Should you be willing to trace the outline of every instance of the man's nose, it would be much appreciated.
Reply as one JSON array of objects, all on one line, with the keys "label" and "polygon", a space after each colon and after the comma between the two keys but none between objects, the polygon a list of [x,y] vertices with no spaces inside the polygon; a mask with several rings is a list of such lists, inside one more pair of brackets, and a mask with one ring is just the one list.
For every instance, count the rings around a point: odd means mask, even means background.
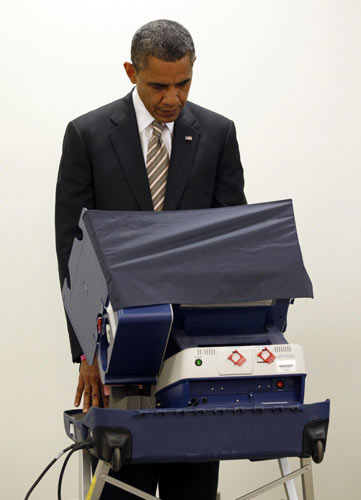
[{"label": "man's nose", "polygon": [[165,104],[169,106],[175,106],[179,105],[180,101],[179,94],[179,90],[176,88],[169,88],[163,97],[163,104]]}]

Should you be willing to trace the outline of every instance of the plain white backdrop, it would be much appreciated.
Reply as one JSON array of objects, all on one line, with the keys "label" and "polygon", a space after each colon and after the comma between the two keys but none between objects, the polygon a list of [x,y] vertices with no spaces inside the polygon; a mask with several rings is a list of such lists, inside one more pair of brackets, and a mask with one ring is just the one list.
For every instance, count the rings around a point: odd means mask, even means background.
[{"label": "plain white backdrop", "polygon": [[[356,0],[274,0],[174,1],[68,0],[1,1],[0,13],[1,69],[1,183],[1,317],[2,321],[0,489],[3,500],[19,500],[52,457],[69,443],[63,429],[62,412],[72,407],[78,369],[71,361],[58,281],[54,239],[54,192],[63,134],[68,120],[126,94],[131,88],[121,64],[129,58],[131,36],[139,26],[152,19],[167,18],[182,22],[193,34],[197,53],[190,99],[235,120],[246,179],[246,192],[249,203],[292,198],[305,263],[314,285],[315,300],[298,300],[289,312],[287,340],[304,345],[309,373],[306,388],[307,403],[331,398],[331,418],[325,462],[313,468],[317,500],[359,499],[361,466],[359,429],[361,412],[360,392],[360,163],[361,101],[360,96],[361,2]],[[279,473],[275,462],[253,463],[247,461],[222,463],[220,485],[223,500],[231,500],[273,478]],[[56,498],[56,482],[60,468],[58,463],[34,492],[32,499],[45,500]],[[69,464],[63,487],[63,500],[77,499],[77,461],[74,456]],[[271,500],[285,498],[280,487],[262,497]]]}]

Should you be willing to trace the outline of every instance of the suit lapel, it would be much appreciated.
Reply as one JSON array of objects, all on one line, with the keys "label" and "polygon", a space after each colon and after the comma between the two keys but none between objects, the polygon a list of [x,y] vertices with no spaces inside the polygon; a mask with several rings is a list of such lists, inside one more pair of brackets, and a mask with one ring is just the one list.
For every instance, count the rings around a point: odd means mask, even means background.
[{"label": "suit lapel", "polygon": [[141,210],[153,210],[152,202],[148,179],[142,151],[137,123],[131,92],[127,96],[121,99],[118,107],[111,117],[111,121],[117,125],[110,133],[110,137],[122,168]]},{"label": "suit lapel", "polygon": [[185,106],[175,123],[171,157],[169,169],[166,193],[164,207],[165,210],[175,210],[177,207],[192,168],[201,134],[196,124],[196,119],[189,109]]}]

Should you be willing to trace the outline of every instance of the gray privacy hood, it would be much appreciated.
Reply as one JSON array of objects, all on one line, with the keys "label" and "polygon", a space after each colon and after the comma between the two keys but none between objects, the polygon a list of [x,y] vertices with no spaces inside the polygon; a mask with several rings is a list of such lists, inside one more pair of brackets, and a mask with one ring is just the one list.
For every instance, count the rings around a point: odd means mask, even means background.
[{"label": "gray privacy hood", "polygon": [[146,212],[122,212],[89,210],[83,212],[80,227],[87,232],[101,268],[108,297],[114,310],[130,307],[157,304],[189,304],[228,303],[302,297],[313,297],[312,285],[304,266],[296,230],[292,200],[279,201],[213,209],[178,211]]}]

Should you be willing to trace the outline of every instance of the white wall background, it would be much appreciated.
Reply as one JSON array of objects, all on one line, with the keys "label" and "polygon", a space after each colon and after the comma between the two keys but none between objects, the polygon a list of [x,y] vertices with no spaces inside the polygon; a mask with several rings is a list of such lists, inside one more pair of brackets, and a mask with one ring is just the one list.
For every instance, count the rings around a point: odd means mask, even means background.
[{"label": "white wall background", "polygon": [[[0,498],[15,500],[23,498],[29,486],[58,450],[69,444],[62,425],[62,411],[72,407],[78,368],[71,363],[57,275],[53,222],[54,191],[63,134],[68,120],[125,94],[130,88],[121,64],[129,58],[130,40],[137,27],[154,18],[171,18],[183,23],[194,36],[198,56],[190,99],[235,120],[245,170],[249,203],[293,197],[304,261],[315,286],[315,301],[296,301],[289,314],[288,340],[304,346],[308,364],[307,403],[331,398],[332,410],[327,453],[323,464],[313,467],[317,500],[360,499],[360,314],[360,163],[361,101],[360,96],[361,2],[356,0],[289,0],[167,1],[65,0],[1,1],[0,21],[1,55],[1,214],[1,288],[2,322]],[[275,477],[277,466],[272,462],[252,464],[246,461],[222,464],[220,486],[223,500],[231,500]],[[55,498],[59,464],[46,477],[31,498],[45,500]],[[64,500],[77,498],[77,459],[71,460],[63,488]],[[261,497],[269,500],[285,498],[280,488]]]}]

